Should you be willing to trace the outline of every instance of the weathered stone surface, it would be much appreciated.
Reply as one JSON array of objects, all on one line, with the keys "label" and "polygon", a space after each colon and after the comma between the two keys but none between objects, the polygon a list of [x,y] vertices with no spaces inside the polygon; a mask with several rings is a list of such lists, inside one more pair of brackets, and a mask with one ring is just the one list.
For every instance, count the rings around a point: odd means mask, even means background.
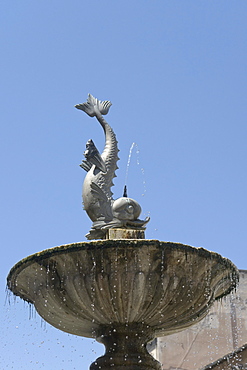
[{"label": "weathered stone surface", "polygon": [[[159,369],[143,348],[147,341],[155,337],[167,335],[184,329],[201,320],[207,313],[214,300],[225,295],[235,287],[238,277],[237,269],[230,261],[217,254],[201,248],[196,248],[176,243],[162,242],[155,240],[106,240],[71,244],[50,249],[25,258],[13,267],[8,277],[8,286],[14,294],[33,304],[41,317],[55,327],[69,333],[94,338],[105,343],[108,351],[97,369],[107,369],[110,365],[110,357],[117,364],[114,368],[120,370],[124,366],[133,369]],[[111,339],[115,328],[119,334],[115,336],[119,341],[117,353],[112,352]],[[134,353],[130,354],[128,362],[120,366],[121,359],[128,354],[130,347],[135,348]],[[135,362],[139,355],[142,359],[140,363]],[[134,341],[135,332],[140,339]],[[125,340],[127,335],[133,339],[129,341]],[[94,364],[91,369],[96,370],[98,365]],[[136,330],[141,324],[142,330]]]}]

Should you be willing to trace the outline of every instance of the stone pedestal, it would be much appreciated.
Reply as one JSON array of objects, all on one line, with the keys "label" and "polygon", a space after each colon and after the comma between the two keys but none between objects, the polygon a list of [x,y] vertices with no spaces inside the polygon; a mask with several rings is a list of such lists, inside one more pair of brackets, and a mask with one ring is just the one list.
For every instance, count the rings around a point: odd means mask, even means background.
[{"label": "stone pedestal", "polygon": [[111,328],[102,326],[99,331],[100,335],[97,337],[97,341],[102,343],[105,345],[106,351],[104,356],[100,357],[90,366],[90,370],[108,370],[111,368],[119,370],[125,370],[129,369],[134,370],[161,370],[161,366],[159,362],[154,359],[148,352],[146,348],[146,343],[154,338],[154,331],[152,330],[146,325],[135,323],[130,324],[120,325],[113,325]]},{"label": "stone pedestal", "polygon": [[121,239],[145,239],[145,232],[144,230],[136,229],[125,229],[117,228],[113,228],[108,230],[107,229],[106,239],[118,240]]}]

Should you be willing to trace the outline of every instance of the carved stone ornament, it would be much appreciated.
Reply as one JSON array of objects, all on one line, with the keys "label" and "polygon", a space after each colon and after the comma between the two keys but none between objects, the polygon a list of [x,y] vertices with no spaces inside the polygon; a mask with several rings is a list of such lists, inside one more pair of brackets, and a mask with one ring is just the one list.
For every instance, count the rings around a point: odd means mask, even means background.
[{"label": "carved stone ornament", "polygon": [[125,190],[124,196],[115,200],[112,197],[111,187],[113,186],[112,178],[116,177],[115,172],[117,168],[118,154],[119,150],[117,144],[116,136],[113,130],[102,116],[107,114],[111,105],[111,101],[100,101],[89,94],[86,103],[75,105],[76,108],[82,110],[91,117],[95,116],[103,128],[105,135],[105,146],[101,155],[94,144],[93,140],[88,140],[84,154],[85,158],[80,165],[87,173],[84,182],[82,195],[84,208],[90,218],[93,222],[91,229],[87,235],[87,239],[104,239],[108,229],[114,228],[137,229],[144,230],[150,218],[146,216],[145,220],[138,219],[141,213],[141,208],[137,201],[128,197]]}]

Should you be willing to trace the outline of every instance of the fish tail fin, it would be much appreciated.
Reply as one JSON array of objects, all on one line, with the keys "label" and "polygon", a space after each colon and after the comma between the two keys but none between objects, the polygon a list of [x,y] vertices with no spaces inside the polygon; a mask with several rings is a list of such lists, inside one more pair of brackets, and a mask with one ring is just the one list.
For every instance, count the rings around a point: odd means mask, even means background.
[{"label": "fish tail fin", "polygon": [[82,110],[86,113],[91,117],[94,117],[99,110],[100,114],[105,115],[108,113],[109,109],[112,104],[111,102],[107,100],[105,101],[101,101],[94,97],[90,94],[88,94],[88,97],[87,102],[80,104],[75,105],[75,108]]}]

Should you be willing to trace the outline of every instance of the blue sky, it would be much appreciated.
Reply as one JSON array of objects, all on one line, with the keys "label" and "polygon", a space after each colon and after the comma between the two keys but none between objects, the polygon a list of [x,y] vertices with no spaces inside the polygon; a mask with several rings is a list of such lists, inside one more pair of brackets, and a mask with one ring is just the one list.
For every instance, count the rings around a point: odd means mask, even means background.
[{"label": "blue sky", "polygon": [[206,0],[108,1],[15,1],[0,4],[1,56],[0,60],[1,164],[1,252],[1,297],[2,347],[0,351],[0,369],[63,369],[86,368],[104,349],[92,340],[69,336],[49,326],[42,327],[38,316],[29,320],[29,310],[21,300],[4,305],[6,277],[11,267],[21,259],[33,253],[58,245],[84,240],[91,223],[81,206],[81,188],[85,174],[79,167],[87,139],[92,138],[100,151],[104,145],[103,132],[96,120],[75,109],[74,105],[85,101],[89,92],[102,100],[110,99],[113,104],[106,118],[117,134],[120,151],[119,169],[113,190],[115,199],[122,195],[130,146],[135,142],[139,149],[138,159],[134,148],[128,175],[128,194],[142,205],[143,217],[150,215],[151,219],[146,232],[146,238],[178,242],[215,251],[230,259],[241,269],[247,269],[246,251],[247,229],[247,175],[246,171],[247,145],[247,1]]}]

